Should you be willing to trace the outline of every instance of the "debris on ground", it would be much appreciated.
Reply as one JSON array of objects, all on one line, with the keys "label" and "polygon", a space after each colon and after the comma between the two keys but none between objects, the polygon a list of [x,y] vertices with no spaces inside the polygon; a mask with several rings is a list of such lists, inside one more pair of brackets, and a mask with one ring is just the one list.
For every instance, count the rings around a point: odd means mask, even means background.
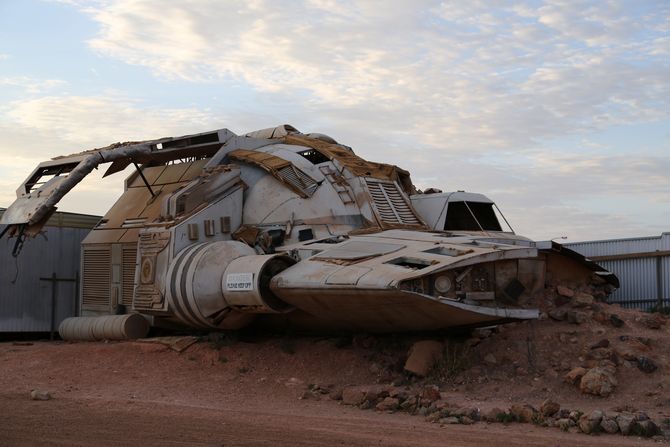
[{"label": "debris on ground", "polygon": [[50,400],[52,398],[51,394],[47,391],[45,390],[41,390],[35,389],[30,391],[30,398],[31,400],[44,401]]},{"label": "debris on ground", "polygon": [[413,344],[409,351],[408,357],[405,363],[404,369],[409,372],[421,377],[425,377],[433,368],[442,356],[443,354],[444,347],[441,342],[432,340],[422,340]]},{"label": "debris on ground", "polygon": [[177,352],[183,352],[191,346],[199,341],[199,337],[191,336],[166,336],[162,337],[156,337],[140,339],[136,341],[143,343],[154,343],[161,344]]}]

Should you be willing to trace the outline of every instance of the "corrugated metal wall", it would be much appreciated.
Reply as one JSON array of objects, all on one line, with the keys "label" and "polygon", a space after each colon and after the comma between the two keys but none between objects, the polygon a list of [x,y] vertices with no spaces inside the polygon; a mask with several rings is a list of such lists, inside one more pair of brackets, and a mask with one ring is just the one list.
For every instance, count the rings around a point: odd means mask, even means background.
[{"label": "corrugated metal wall", "polygon": [[620,303],[626,307],[636,307],[646,309],[653,307],[661,300],[664,306],[670,306],[670,233],[664,233],[657,237],[650,237],[569,243],[564,245],[592,259],[618,276],[622,286],[610,298],[610,302]]},{"label": "corrugated metal wall", "polygon": [[[0,241],[0,332],[45,332],[51,329],[52,282],[39,280],[42,278],[49,278],[55,273],[58,278],[75,278],[80,268],[80,243],[100,217],[57,212],[44,229],[44,235],[26,241],[18,258],[13,258],[11,252],[16,240],[3,237]],[[64,318],[75,315],[76,303],[76,282],[56,282],[55,328]],[[77,228],[56,225],[73,225]]]}]

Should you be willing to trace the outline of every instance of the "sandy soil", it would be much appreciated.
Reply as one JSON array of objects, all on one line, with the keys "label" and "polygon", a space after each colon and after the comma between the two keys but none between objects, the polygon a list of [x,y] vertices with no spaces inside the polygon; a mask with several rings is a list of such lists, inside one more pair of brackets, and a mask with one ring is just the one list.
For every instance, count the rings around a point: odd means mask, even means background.
[{"label": "sandy soil", "polygon": [[[179,354],[160,344],[136,342],[94,343],[36,342],[32,344],[0,343],[0,446],[54,445],[81,446],[119,445],[306,446],[360,446],[379,445],[402,446],[569,446],[652,445],[652,441],[615,435],[588,436],[525,424],[487,424],[440,426],[405,413],[388,414],[346,406],[324,395],[319,401],[306,391],[313,383],[333,389],[352,384],[376,383],[382,380],[404,380],[410,386],[421,386],[421,382],[407,382],[393,358],[405,352],[408,339],[359,337],[344,346],[338,338],[307,338],[275,339],[265,337],[246,342],[234,341],[199,342]],[[558,388],[558,396],[579,405],[591,402],[596,407],[621,405],[630,398],[623,383],[620,400],[616,395],[607,399],[584,398],[569,385],[546,383],[529,373],[519,386],[512,386],[502,367],[499,380],[485,367],[472,376],[472,365],[450,379],[428,378],[423,381],[444,380],[438,384],[449,392],[451,400],[481,405],[504,405],[517,398],[538,405],[551,388]],[[520,324],[482,341],[469,355],[475,360],[506,335],[529,330]],[[32,389],[48,390],[54,397],[48,401],[33,401],[28,397]],[[667,405],[655,406],[648,395],[644,399],[659,412],[667,411]]]}]

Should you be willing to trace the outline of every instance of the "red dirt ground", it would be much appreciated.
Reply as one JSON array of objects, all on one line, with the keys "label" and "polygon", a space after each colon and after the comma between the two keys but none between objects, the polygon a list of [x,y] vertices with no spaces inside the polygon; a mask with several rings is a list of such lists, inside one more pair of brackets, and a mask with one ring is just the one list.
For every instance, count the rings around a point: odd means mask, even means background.
[{"label": "red dirt ground", "polygon": [[[7,446],[122,446],[155,445],[250,446],[263,445],[286,446],[550,446],[624,446],[651,445],[654,441],[617,435],[589,436],[526,424],[437,425],[426,422],[423,417],[400,413],[388,414],[346,406],[325,396],[318,401],[305,392],[311,383],[336,389],[347,385],[397,381],[413,386],[434,382],[448,393],[450,401],[471,406],[508,408],[512,402],[527,402],[537,406],[548,396],[571,408],[585,410],[596,408],[607,410],[629,404],[658,418],[668,412],[667,346],[667,326],[651,331],[635,323],[636,313],[616,310],[626,321],[626,327],[617,330],[596,322],[578,326],[550,320],[513,325],[489,337],[459,357],[462,368],[447,376],[445,370],[423,381],[409,380],[401,372],[402,358],[411,339],[395,337],[355,337],[352,344],[342,347],[338,338],[257,338],[252,342],[215,343],[203,341],[178,354],[162,344],[138,342],[36,342],[32,344],[0,343],[0,445]],[[661,367],[650,375],[622,366],[617,367],[618,389],[612,397],[600,398],[582,395],[574,386],[561,382],[562,369],[578,363],[584,345],[608,336],[613,341],[621,334],[648,336],[652,332],[653,357]],[[48,401],[33,401],[28,397],[32,389],[48,390],[54,397]],[[486,365],[480,360],[488,353],[495,354],[498,365]],[[535,337],[530,356],[522,357],[528,350],[527,333]]]}]

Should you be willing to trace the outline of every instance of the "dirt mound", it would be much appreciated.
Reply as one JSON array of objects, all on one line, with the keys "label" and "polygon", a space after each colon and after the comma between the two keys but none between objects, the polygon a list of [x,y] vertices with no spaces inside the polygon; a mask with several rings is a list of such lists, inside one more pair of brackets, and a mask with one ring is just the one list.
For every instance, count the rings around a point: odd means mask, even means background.
[{"label": "dirt mound", "polygon": [[[504,421],[525,421],[588,433],[595,431],[634,433],[652,436],[670,433],[670,399],[668,395],[670,380],[666,374],[670,356],[667,317],[623,308],[596,301],[588,292],[559,287],[548,291],[541,306],[544,310],[540,321],[531,321],[475,330],[466,340],[450,337],[435,337],[407,346],[411,338],[404,338],[406,351],[396,345],[396,357],[382,349],[369,358],[380,362],[379,382],[386,382],[391,375],[393,385],[405,387],[397,402],[383,399],[398,397],[398,391],[388,387],[384,393],[371,393],[378,399],[367,402],[363,397],[359,406],[386,409],[390,407],[426,416],[432,421],[446,424],[483,419]],[[433,367],[429,372],[399,376],[398,361],[403,352],[411,353],[405,369],[416,373],[414,352],[420,352],[418,363],[431,363]],[[548,415],[539,410],[545,402],[553,402],[561,410]],[[616,425],[616,419],[633,417],[634,427]],[[434,386],[438,393],[433,400],[425,398],[426,386]],[[596,422],[580,422],[580,418],[593,413]],[[467,409],[477,409],[477,414],[464,416]],[[388,343],[386,349],[393,347],[395,343]]]}]

